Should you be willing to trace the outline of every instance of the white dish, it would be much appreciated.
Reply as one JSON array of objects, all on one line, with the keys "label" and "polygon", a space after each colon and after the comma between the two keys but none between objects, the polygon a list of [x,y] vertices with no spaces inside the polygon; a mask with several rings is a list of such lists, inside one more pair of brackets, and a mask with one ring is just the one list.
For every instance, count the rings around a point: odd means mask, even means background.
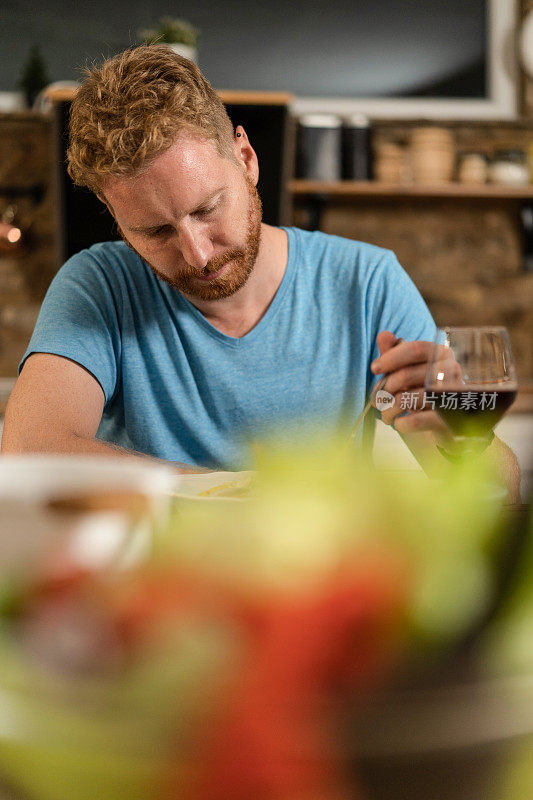
[{"label": "white dish", "polygon": [[125,491],[138,492],[148,495],[164,495],[176,490],[179,486],[180,478],[172,467],[147,460],[145,464],[133,460],[95,456],[81,456],[34,454],[30,455],[8,455],[0,457],[0,501],[19,501],[41,504],[57,497],[66,497],[97,490],[113,492]]},{"label": "white dish", "polygon": [[210,500],[233,500],[241,498],[225,496],[217,491],[218,486],[222,492],[224,488],[229,488],[233,486],[237,488],[241,486],[246,487],[255,473],[251,471],[238,471],[234,472],[226,471],[215,471],[215,472],[185,475],[181,475],[179,483],[174,492],[174,496],[180,498]]},{"label": "white dish", "polygon": [[[92,456],[44,455],[8,455],[0,457],[0,563],[4,569],[9,565],[26,564],[30,561],[38,562],[61,541],[62,547],[77,564],[104,563],[120,551],[122,559],[127,546],[136,537],[135,547],[140,536],[133,537],[132,528],[133,522],[128,512],[119,505],[115,509],[113,496],[109,509],[82,514],[59,513],[50,505],[59,501],[71,501],[93,495],[140,495],[146,499],[146,512],[154,519],[164,519],[170,510],[172,492],[178,487],[180,478],[173,467],[147,460],[146,464],[125,459]],[[138,527],[142,528],[143,520],[139,520]],[[149,535],[143,535],[145,544]]]}]

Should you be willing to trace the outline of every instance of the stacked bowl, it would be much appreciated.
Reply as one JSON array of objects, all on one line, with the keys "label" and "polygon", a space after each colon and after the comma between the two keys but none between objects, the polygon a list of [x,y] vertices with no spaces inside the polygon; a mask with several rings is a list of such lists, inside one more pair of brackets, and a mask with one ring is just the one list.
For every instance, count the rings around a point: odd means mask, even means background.
[{"label": "stacked bowl", "polygon": [[447,128],[423,126],[414,128],[410,137],[412,174],[413,182],[419,184],[432,184],[452,181],[455,158],[455,146],[452,132]]}]

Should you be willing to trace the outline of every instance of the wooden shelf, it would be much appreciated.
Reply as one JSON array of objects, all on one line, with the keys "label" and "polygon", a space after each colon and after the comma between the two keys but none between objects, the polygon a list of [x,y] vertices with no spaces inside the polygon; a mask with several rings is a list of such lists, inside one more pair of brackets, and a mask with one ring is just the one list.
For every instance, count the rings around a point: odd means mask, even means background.
[{"label": "wooden shelf", "polygon": [[258,91],[222,90],[217,90],[217,93],[224,103],[228,105],[277,105],[288,106],[294,98],[292,94],[284,92]]},{"label": "wooden shelf", "polygon": [[[262,91],[228,90],[217,90],[217,94],[221,97],[222,101],[227,104],[250,105],[289,105],[294,98],[291,93],[283,92]],[[54,87],[53,85],[44,90],[45,97],[52,103],[64,102],[73,100],[77,92],[77,87]]]},{"label": "wooden shelf", "polygon": [[288,181],[288,192],[296,196],[310,196],[317,195],[335,197],[349,197],[354,198],[366,196],[384,197],[463,198],[527,200],[533,200],[533,185],[521,186],[488,184],[478,185],[470,185],[454,182],[431,185],[403,185],[382,183],[377,181],[344,181],[326,182],[299,179]]}]

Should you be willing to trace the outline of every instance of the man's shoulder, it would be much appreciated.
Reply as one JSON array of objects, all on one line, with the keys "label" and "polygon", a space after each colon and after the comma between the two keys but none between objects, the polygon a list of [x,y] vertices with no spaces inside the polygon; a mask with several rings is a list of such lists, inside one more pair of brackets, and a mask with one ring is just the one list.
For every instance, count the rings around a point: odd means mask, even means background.
[{"label": "man's shoulder", "polygon": [[318,265],[326,266],[333,262],[337,269],[344,267],[350,269],[357,268],[357,272],[361,275],[373,272],[377,267],[397,266],[398,264],[395,254],[391,250],[369,243],[319,231],[308,231],[293,227],[291,230],[297,245],[298,255]]},{"label": "man's shoulder", "polygon": [[92,289],[115,293],[125,286],[129,286],[131,291],[135,286],[144,287],[149,277],[150,270],[140,257],[131,250],[123,241],[109,241],[95,244],[90,247],[80,251],[69,258],[59,270],[54,280],[54,285],[84,287],[88,290]]},{"label": "man's shoulder", "polygon": [[96,243],[89,247],[80,251],[69,258],[65,263],[63,269],[67,267],[72,270],[103,267],[114,270],[120,270],[126,266],[130,269],[142,265],[141,259],[122,241],[108,241],[106,242]]},{"label": "man's shoulder", "polygon": [[96,244],[73,255],[65,262],[54,277],[47,291],[46,298],[48,304],[52,303],[60,308],[64,306],[83,306],[93,304],[121,309],[126,305],[143,305],[145,299],[150,293],[150,269],[125,243],[109,241]]}]

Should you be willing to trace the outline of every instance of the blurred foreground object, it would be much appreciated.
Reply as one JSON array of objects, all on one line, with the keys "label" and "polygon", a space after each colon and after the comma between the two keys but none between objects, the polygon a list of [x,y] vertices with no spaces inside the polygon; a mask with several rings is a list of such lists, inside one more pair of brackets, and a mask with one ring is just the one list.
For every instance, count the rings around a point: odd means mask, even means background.
[{"label": "blurred foreground object", "polygon": [[[502,718],[487,701],[485,686],[497,673],[480,670],[497,646],[489,643],[487,626],[509,602],[513,581],[501,582],[498,571],[505,562],[514,577],[526,540],[502,524],[500,502],[491,477],[476,461],[451,468],[445,481],[433,482],[419,474],[379,473],[357,458],[342,440],[288,450],[274,445],[258,449],[257,475],[246,500],[217,497],[176,499],[172,517],[155,519],[148,540],[130,552],[127,536],[119,550],[95,559],[96,530],[77,547],[72,532],[59,539],[53,528],[0,554],[0,775],[22,800],[94,800],[178,800],[296,800],[385,800],[393,796],[408,800],[524,800],[510,794],[476,794],[480,785],[455,758],[457,751],[482,761],[485,779],[503,780],[499,759],[527,742],[525,734],[533,732],[531,680],[509,705],[496,694]],[[408,782],[397,743],[419,767],[417,782]],[[18,540],[15,516],[3,527],[4,543]],[[75,514],[78,510],[56,496],[54,514]],[[458,766],[462,795],[446,776]],[[435,759],[444,757],[449,772],[434,770]],[[483,757],[488,731],[491,735],[490,760]]]}]

